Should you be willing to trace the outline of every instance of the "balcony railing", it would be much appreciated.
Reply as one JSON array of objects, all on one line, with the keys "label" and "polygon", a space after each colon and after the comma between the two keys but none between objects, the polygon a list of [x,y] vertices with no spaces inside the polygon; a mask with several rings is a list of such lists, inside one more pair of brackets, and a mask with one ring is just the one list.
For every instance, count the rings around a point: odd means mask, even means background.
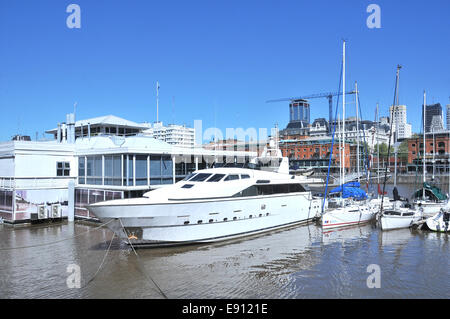
[{"label": "balcony railing", "polygon": [[67,188],[70,180],[75,180],[77,177],[70,177],[66,176],[64,177],[0,177],[0,188],[7,189],[44,189],[63,188]]}]

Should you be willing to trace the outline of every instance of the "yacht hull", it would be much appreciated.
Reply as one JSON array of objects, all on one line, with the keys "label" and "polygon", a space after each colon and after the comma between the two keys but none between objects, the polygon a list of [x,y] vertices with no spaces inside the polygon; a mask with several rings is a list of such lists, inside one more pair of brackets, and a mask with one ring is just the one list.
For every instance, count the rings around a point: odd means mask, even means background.
[{"label": "yacht hull", "polygon": [[246,236],[308,222],[320,214],[321,200],[317,199],[310,200],[310,193],[266,196],[260,196],[239,199],[233,198],[226,199],[157,204],[125,205],[100,205],[92,206],[88,209],[104,223],[116,219],[108,225],[120,238],[130,240],[133,244],[154,245],[168,245],[194,243],[211,242]]}]

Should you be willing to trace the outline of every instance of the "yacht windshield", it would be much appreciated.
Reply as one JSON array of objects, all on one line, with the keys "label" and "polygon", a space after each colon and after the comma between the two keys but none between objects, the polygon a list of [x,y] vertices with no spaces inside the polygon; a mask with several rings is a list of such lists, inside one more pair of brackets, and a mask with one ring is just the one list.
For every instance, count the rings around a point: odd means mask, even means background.
[{"label": "yacht windshield", "polygon": [[204,181],[212,175],[213,174],[204,173],[200,173],[198,174],[189,180],[191,182],[202,182]]},{"label": "yacht windshield", "polygon": [[183,181],[187,181],[194,176],[198,174],[196,173],[192,173],[188,175],[183,179]]},{"label": "yacht windshield", "polygon": [[214,175],[206,181],[209,182],[218,182],[226,175],[224,174],[216,174]]}]

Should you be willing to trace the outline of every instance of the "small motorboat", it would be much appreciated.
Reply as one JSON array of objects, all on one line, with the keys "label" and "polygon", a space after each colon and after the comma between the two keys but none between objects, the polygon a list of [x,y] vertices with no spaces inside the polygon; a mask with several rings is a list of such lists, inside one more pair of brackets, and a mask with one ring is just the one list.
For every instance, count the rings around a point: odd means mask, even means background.
[{"label": "small motorboat", "polygon": [[431,217],[426,220],[426,224],[429,229],[433,231],[440,232],[449,232],[450,230],[450,210],[447,204],[447,207],[440,210],[440,212]]}]

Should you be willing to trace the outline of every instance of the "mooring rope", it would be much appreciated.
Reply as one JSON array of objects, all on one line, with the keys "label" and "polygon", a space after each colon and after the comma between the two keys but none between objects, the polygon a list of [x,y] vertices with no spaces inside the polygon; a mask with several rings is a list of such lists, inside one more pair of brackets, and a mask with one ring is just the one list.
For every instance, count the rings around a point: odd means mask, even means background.
[{"label": "mooring rope", "polygon": [[59,240],[54,241],[50,242],[32,245],[27,246],[9,247],[0,247],[0,251],[5,251],[19,249],[31,248],[36,247],[45,246],[58,243],[77,238],[93,230],[95,230],[107,225],[113,221],[114,221],[112,218],[111,220],[98,226],[94,228],[91,228],[86,231],[81,233],[74,236],[73,236]]},{"label": "mooring rope", "polygon": [[[129,243],[134,253],[137,258],[138,263],[139,267],[140,265],[141,271],[146,278],[154,284],[158,290],[161,295],[166,299],[168,299],[168,298],[153,278],[143,270],[145,269],[143,266],[143,264],[133,245],[127,235],[128,244]],[[119,221],[125,233],[126,236],[127,234],[125,228],[120,218],[118,218]]]},{"label": "mooring rope", "polygon": [[84,288],[88,286],[96,277],[103,265],[109,252],[112,245],[112,243],[115,237],[115,233],[113,231],[113,235],[111,239],[110,243],[106,252],[104,256],[102,261],[97,270],[93,276],[83,287]]}]

